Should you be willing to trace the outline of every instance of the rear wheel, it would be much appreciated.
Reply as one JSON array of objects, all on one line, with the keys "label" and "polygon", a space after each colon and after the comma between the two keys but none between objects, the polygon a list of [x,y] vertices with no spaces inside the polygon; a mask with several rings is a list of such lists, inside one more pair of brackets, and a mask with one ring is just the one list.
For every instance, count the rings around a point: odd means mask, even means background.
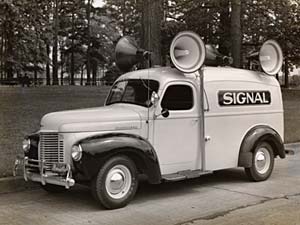
[{"label": "rear wheel", "polygon": [[245,171],[249,179],[253,181],[261,181],[265,180],[269,178],[273,170],[274,164],[274,152],[272,147],[269,143],[265,142],[259,142],[254,150],[253,154],[252,165],[250,168],[245,168]]},{"label": "rear wheel", "polygon": [[135,165],[132,160],[125,156],[117,156],[108,160],[99,171],[97,175],[92,182],[91,189],[93,195],[95,199],[99,202],[106,208],[111,209],[120,208],[125,206],[131,201],[135,194],[138,186],[138,181],[137,170]]}]

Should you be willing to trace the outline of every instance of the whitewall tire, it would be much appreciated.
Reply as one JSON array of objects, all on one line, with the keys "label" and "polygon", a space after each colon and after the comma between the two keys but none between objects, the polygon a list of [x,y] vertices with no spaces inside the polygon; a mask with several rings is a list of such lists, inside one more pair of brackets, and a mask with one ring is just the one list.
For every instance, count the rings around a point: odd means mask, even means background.
[{"label": "whitewall tire", "polygon": [[245,171],[249,179],[253,181],[261,181],[265,180],[269,178],[273,170],[274,164],[274,151],[272,147],[268,142],[262,141],[257,144],[253,152],[252,166],[249,168],[245,168]]},{"label": "whitewall tire", "polygon": [[129,158],[125,156],[116,156],[105,162],[105,163],[99,171],[96,177],[92,180],[91,190],[94,197],[103,206],[108,209],[114,209],[123,207],[127,205],[131,201],[135,194],[138,186],[138,179],[137,170],[135,165],[133,161]]}]

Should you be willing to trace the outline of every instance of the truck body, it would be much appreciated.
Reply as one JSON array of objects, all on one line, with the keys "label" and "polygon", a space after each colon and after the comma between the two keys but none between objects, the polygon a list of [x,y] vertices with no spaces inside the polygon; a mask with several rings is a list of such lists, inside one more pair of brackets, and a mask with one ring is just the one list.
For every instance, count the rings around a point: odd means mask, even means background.
[{"label": "truck body", "polygon": [[[124,156],[132,162],[138,173],[146,175],[150,183],[157,183],[197,177],[213,171],[241,166],[247,168],[251,168],[255,162],[253,154],[253,148],[264,139],[272,148],[274,157],[279,156],[284,159],[283,138],[283,110],[280,86],[275,78],[264,73],[238,69],[219,67],[205,67],[203,71],[204,75],[204,90],[200,88],[199,81],[196,74],[185,74],[173,68],[160,67],[150,69],[131,72],[122,75],[114,84],[103,106],[94,108],[57,112],[47,114],[42,118],[40,130],[26,138],[25,145],[30,143],[25,150],[24,169],[24,179],[40,182],[45,187],[53,185],[68,188],[77,183],[89,184],[99,176],[99,172],[105,163],[113,157]],[[205,155],[201,150],[200,126],[199,95],[200,91],[204,93]],[[115,173],[108,182],[123,181],[122,173]],[[265,160],[258,158],[258,162]]]}]

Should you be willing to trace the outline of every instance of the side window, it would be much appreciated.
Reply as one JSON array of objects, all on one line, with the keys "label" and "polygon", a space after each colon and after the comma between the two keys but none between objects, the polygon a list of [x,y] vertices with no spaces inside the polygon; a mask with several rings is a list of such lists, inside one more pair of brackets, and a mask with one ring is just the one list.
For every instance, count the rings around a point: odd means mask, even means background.
[{"label": "side window", "polygon": [[193,91],[191,87],[187,85],[172,85],[167,88],[161,103],[161,107],[170,110],[187,110],[192,108],[193,106]]}]

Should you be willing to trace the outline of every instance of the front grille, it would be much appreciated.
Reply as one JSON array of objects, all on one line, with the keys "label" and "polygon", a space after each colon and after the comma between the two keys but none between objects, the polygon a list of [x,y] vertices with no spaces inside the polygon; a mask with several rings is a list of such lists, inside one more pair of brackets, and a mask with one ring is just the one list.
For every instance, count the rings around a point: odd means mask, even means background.
[{"label": "front grille", "polygon": [[41,133],[40,136],[40,141],[39,145],[40,149],[40,159],[45,161],[46,170],[50,170],[51,169],[53,164],[58,163],[63,163],[64,161],[64,156],[63,145],[64,147],[63,139],[60,139],[58,133]]}]

